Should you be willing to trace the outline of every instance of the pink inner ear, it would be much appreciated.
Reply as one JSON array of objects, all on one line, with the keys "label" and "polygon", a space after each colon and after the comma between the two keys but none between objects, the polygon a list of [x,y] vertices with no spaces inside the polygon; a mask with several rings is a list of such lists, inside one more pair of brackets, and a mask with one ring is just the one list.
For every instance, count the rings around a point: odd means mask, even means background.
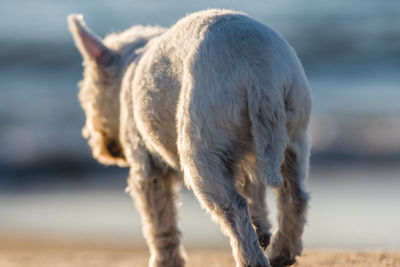
[{"label": "pink inner ear", "polygon": [[105,51],[104,50],[104,45],[99,42],[96,37],[90,35],[89,33],[82,31],[81,34],[83,44],[85,48],[90,55],[91,56],[95,58],[99,58]]},{"label": "pink inner ear", "polygon": [[90,32],[89,32],[84,29],[80,29],[79,32],[83,45],[89,56],[95,59],[97,63],[103,66],[107,66],[111,64],[113,62],[114,58],[114,53],[109,49],[94,35]]}]

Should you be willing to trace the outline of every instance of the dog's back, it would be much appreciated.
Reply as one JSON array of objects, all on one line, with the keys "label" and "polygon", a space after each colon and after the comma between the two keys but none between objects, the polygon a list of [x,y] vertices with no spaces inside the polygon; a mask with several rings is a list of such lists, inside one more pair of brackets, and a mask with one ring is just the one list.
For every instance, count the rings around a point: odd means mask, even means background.
[{"label": "dog's back", "polygon": [[[276,33],[264,25],[241,13],[225,10],[207,10],[189,15],[179,21],[162,35],[151,41],[137,67],[132,84],[133,105],[136,124],[149,149],[167,162],[172,167],[180,169],[177,144],[179,129],[179,123],[184,118],[190,117],[199,121],[198,129],[192,131],[210,131],[218,135],[219,128],[231,133],[231,137],[224,134],[219,138],[234,138],[238,140],[234,153],[241,153],[253,146],[252,142],[259,142],[255,145],[262,150],[268,145],[261,139],[268,138],[268,131],[273,131],[273,124],[267,129],[253,129],[259,125],[258,120],[283,122],[277,128],[282,127],[276,134],[279,142],[288,143],[287,136],[294,134],[286,132],[286,124],[291,125],[294,118],[298,129],[299,118],[298,113],[303,113],[301,128],[306,128],[311,104],[306,79],[296,55],[290,46]],[[251,151],[262,157],[263,152]],[[275,165],[279,165],[282,159],[281,155]]]}]

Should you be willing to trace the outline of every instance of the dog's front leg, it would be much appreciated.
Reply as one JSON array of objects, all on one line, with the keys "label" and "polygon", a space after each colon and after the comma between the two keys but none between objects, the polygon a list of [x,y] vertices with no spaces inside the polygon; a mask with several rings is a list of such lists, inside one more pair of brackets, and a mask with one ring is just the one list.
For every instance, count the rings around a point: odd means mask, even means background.
[{"label": "dog's front leg", "polygon": [[128,190],[132,196],[136,206],[142,218],[143,230],[144,235],[149,247],[151,255],[149,267],[181,267],[185,265],[185,254],[183,248],[180,243],[180,233],[177,226],[176,191],[175,180],[173,174],[163,174],[160,172],[152,171],[152,177],[141,177],[139,172],[132,171],[128,180]]}]

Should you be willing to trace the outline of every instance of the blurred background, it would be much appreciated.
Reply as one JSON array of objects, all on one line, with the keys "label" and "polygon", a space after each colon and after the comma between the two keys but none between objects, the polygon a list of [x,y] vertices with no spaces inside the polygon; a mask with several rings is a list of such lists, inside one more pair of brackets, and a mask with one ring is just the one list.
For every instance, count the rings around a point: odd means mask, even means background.
[{"label": "blurred background", "polygon": [[[135,24],[170,26],[188,13],[211,7],[229,8],[243,11],[277,31],[289,41],[298,53],[309,78],[313,93],[314,106],[311,129],[313,145],[309,185],[312,197],[308,223],[305,234],[305,246],[311,248],[369,249],[400,249],[400,2],[396,0],[376,1],[372,0],[238,1],[213,0],[193,1],[175,0],[171,1],[103,0],[92,1],[2,0],[0,6],[0,247],[36,245],[44,243],[54,246],[62,244],[85,244],[108,247],[144,247],[140,226],[140,220],[130,198],[124,191],[128,170],[102,166],[93,160],[86,142],[81,135],[84,116],[77,99],[77,83],[82,77],[81,59],[66,26],[66,16],[71,13],[83,13],[88,26],[101,36],[114,31],[121,31]],[[228,241],[200,207],[190,192],[183,189],[180,227],[187,247],[229,247]],[[275,213],[273,192],[269,192],[268,197],[273,222]]]}]

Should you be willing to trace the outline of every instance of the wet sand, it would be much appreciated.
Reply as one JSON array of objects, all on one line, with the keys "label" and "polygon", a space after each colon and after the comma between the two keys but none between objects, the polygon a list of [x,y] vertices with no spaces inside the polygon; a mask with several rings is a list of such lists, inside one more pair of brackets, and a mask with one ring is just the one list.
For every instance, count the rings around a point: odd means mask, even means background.
[{"label": "wet sand", "polygon": [[[400,250],[400,230],[399,226],[400,216],[398,210],[400,181],[399,177],[400,166],[387,165],[381,166],[355,165],[334,165],[318,167],[312,166],[308,188],[311,193],[311,199],[304,239],[305,248],[312,249],[324,248],[328,249],[355,250]],[[12,194],[0,194],[0,236],[6,234],[12,239],[20,238],[38,240],[44,240],[104,243],[109,246],[119,246],[123,244],[145,244],[142,235],[140,218],[129,195],[123,193],[125,183],[107,188],[88,188],[81,185],[77,188],[60,188]],[[229,241],[221,232],[217,224],[212,221],[209,215],[204,212],[191,192],[182,189],[179,226],[182,233],[184,246],[189,249],[204,248],[226,249],[229,245]],[[270,220],[276,229],[276,207],[274,193],[269,189],[267,198],[270,214]]]}]

